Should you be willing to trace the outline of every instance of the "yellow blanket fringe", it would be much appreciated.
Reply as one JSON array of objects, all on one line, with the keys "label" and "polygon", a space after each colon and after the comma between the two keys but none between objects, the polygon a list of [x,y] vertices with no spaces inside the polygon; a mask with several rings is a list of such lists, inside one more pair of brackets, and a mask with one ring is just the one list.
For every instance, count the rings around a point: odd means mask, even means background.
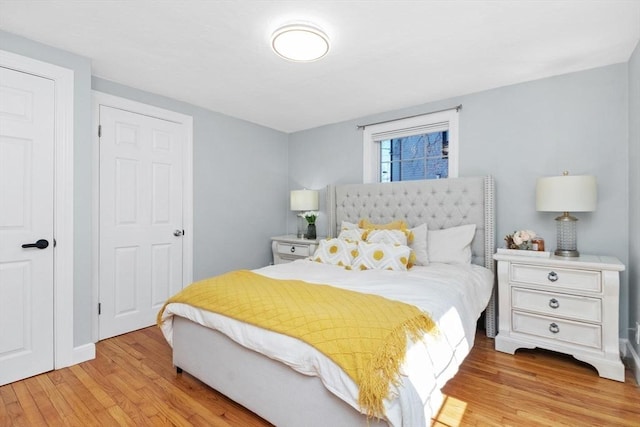
[{"label": "yellow blanket fringe", "polygon": [[359,404],[369,417],[382,417],[384,413],[383,401],[388,396],[391,385],[400,385],[400,368],[404,360],[408,338],[415,342],[425,333],[436,333],[436,326],[431,318],[414,306],[373,295],[350,291],[325,285],[315,285],[296,280],[281,280],[273,279],[248,271],[242,270],[229,273],[192,284],[168,300],[158,314],[157,321],[160,326],[165,308],[169,303],[184,303],[299,339],[311,345],[330,358],[347,373],[359,387]]}]

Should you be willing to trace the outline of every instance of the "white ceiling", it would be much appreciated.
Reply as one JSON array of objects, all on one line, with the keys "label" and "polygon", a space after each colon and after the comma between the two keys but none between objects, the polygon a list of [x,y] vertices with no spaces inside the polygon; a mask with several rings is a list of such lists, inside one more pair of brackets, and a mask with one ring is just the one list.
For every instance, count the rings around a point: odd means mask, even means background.
[{"label": "white ceiling", "polygon": [[[292,132],[506,85],[627,61],[640,37],[640,0],[521,1],[517,0],[467,1],[326,1],[84,0],[0,0],[0,29],[91,58],[95,76],[193,104],[285,132]],[[281,24],[299,20],[313,22],[328,34],[332,43],[330,53],[320,61],[309,63],[287,62],[270,51],[270,35]]]}]

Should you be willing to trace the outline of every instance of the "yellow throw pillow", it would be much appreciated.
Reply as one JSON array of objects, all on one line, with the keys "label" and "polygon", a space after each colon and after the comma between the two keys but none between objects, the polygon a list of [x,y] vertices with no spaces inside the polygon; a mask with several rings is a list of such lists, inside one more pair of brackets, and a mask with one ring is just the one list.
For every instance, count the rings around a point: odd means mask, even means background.
[{"label": "yellow throw pillow", "polygon": [[333,238],[335,239],[325,239],[320,241],[318,248],[312,257],[313,261],[346,267],[350,267],[357,252],[357,243],[342,239]]},{"label": "yellow throw pillow", "polygon": [[398,220],[385,224],[376,224],[372,223],[367,219],[361,219],[358,224],[359,228],[368,229],[386,229],[407,230],[407,225],[403,220]]},{"label": "yellow throw pillow", "polygon": [[409,247],[402,245],[396,245],[381,243],[376,243],[358,242],[357,255],[353,261],[351,269],[356,270],[381,269],[399,271],[407,271],[411,251]]}]

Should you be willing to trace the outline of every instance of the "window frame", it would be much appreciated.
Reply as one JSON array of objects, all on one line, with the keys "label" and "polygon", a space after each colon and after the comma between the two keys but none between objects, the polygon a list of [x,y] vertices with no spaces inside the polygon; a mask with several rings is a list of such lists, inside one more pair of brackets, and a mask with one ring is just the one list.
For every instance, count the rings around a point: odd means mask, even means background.
[{"label": "window frame", "polygon": [[380,141],[384,140],[447,130],[449,134],[448,171],[448,177],[458,177],[459,146],[458,141],[458,108],[411,117],[369,125],[363,129],[363,183],[380,183]]}]

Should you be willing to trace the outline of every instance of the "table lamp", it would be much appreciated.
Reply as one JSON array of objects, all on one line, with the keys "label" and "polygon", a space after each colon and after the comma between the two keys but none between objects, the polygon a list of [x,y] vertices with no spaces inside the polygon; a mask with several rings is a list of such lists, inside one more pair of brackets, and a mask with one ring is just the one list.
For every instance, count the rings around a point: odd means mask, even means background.
[{"label": "table lamp", "polygon": [[[318,199],[318,191],[312,190],[305,189],[301,190],[294,190],[290,192],[290,209],[293,211],[303,212],[304,211],[317,211],[319,206]],[[298,218],[298,237],[303,237],[305,233],[303,231],[306,220]],[[309,234],[308,226],[307,228],[307,234]]]},{"label": "table lamp", "polygon": [[555,255],[567,257],[578,257],[576,227],[577,218],[571,216],[568,212],[587,212],[595,210],[597,202],[597,194],[596,177],[587,175],[570,176],[566,170],[562,176],[546,177],[538,178],[536,188],[536,211],[563,212],[562,216],[556,217],[557,241],[557,248]]}]

